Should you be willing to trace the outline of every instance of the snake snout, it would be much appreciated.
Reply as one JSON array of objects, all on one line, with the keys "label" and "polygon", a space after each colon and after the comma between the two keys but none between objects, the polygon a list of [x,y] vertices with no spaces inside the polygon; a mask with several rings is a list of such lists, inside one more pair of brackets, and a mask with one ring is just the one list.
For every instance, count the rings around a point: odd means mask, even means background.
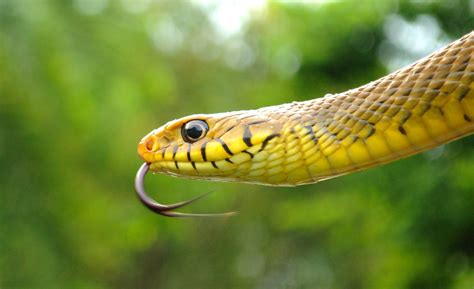
[{"label": "snake snout", "polygon": [[138,146],[138,153],[141,158],[146,162],[151,163],[149,162],[153,162],[154,158],[154,154],[159,150],[160,146],[158,140],[158,138],[154,135],[150,135],[141,140]]}]

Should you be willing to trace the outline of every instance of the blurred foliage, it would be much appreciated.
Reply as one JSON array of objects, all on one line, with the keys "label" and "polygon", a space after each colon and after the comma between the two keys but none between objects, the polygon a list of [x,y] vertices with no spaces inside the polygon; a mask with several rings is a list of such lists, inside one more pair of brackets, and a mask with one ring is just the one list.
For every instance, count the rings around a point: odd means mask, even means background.
[{"label": "blurred foliage", "polygon": [[177,201],[210,190],[218,192],[188,210],[205,211],[240,209],[240,216],[223,220],[167,219],[151,213],[136,200],[131,184],[140,162],[136,154],[136,144],[147,132],[169,120],[188,114],[246,109],[318,97],[364,84],[424,55],[474,28],[474,1],[341,1],[326,3],[269,2],[264,9],[253,13],[239,32],[225,35],[211,18],[217,7],[191,2],[77,0],[71,1],[0,0],[0,288],[290,288],[382,288],[473,289],[474,281],[474,140],[471,136],[426,153],[374,169],[317,184],[294,188],[275,188],[236,184],[209,183],[156,176],[147,179],[149,190],[159,192],[161,202]]}]

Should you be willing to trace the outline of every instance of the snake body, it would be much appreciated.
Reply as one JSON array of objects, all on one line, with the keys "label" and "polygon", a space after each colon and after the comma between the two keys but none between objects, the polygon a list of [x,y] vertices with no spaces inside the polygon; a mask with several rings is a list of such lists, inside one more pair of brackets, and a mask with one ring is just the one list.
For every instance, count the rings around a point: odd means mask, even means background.
[{"label": "snake body", "polygon": [[[412,155],[470,134],[474,132],[474,31],[460,39],[409,66],[355,89],[308,101],[291,103],[252,110],[213,114],[197,114],[174,120],[153,131],[143,138],[138,147],[139,156],[149,165],[151,171],[182,177],[253,183],[268,185],[287,186],[311,183],[371,167]],[[204,137],[194,142],[186,141],[182,134],[183,125],[193,120],[201,120],[207,124],[208,130]]]}]

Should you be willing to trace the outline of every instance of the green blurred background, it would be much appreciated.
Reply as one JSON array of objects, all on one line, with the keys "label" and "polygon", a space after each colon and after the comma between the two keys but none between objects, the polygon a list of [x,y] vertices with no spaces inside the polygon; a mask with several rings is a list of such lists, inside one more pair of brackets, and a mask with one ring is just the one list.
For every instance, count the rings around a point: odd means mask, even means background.
[{"label": "green blurred background", "polygon": [[180,201],[210,190],[216,193],[183,211],[199,212],[240,210],[239,216],[226,219],[169,219],[152,214],[137,201],[133,188],[133,176],[141,163],[136,153],[137,142],[151,130],[172,119],[194,113],[209,113],[253,108],[318,97],[356,87],[418,59],[474,29],[474,1],[368,1],[306,2],[214,1],[82,0],[68,1],[0,0],[0,289],[55,288],[195,288],[199,289],[240,288],[338,288],[357,289],[434,288],[474,289],[474,140],[472,136],[396,163],[317,184],[294,188],[278,188],[184,180],[158,175],[147,178],[147,188],[162,202]]}]

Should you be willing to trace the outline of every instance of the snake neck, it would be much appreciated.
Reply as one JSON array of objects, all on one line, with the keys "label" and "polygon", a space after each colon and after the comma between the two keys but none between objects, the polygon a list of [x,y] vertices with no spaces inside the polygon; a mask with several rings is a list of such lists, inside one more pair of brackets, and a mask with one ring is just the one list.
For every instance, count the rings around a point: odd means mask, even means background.
[{"label": "snake neck", "polygon": [[280,157],[269,166],[278,172],[265,178],[271,183],[289,185],[295,185],[314,182],[396,160],[443,144],[474,132],[474,63],[473,59],[474,33],[472,32],[459,40],[423,59],[409,66],[368,84],[346,92],[309,101],[289,104],[265,112],[284,123],[280,137],[268,146],[269,155]]}]

